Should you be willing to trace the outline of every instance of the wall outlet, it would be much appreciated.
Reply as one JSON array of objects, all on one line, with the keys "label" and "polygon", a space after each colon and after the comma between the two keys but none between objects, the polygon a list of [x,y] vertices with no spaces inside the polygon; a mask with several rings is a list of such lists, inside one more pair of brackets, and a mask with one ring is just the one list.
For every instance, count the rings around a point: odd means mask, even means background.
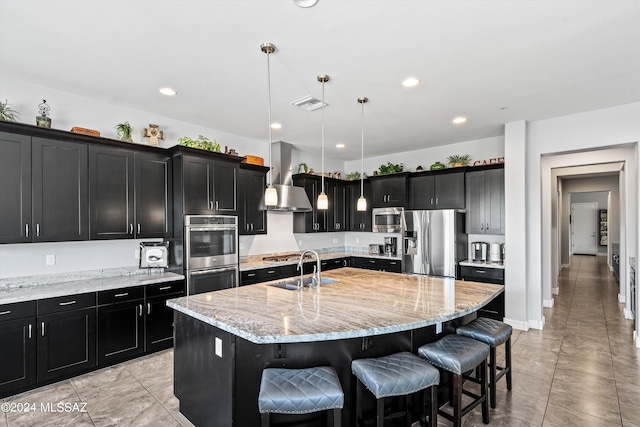
[{"label": "wall outlet", "polygon": [[302,240],[298,240],[298,246],[301,247],[302,245]]},{"label": "wall outlet", "polygon": [[50,255],[46,255],[46,264],[47,266],[51,266],[56,264],[56,258],[54,254],[48,254]]},{"label": "wall outlet", "polygon": [[333,238],[333,243],[336,244],[338,243],[338,238],[333,237],[335,238]]},{"label": "wall outlet", "polygon": [[139,259],[140,253],[139,249],[134,249],[134,259]]},{"label": "wall outlet", "polygon": [[356,243],[360,243],[360,239],[358,238],[356,238]]},{"label": "wall outlet", "polygon": [[242,243],[239,244],[239,249],[242,250],[244,249],[244,244]]}]

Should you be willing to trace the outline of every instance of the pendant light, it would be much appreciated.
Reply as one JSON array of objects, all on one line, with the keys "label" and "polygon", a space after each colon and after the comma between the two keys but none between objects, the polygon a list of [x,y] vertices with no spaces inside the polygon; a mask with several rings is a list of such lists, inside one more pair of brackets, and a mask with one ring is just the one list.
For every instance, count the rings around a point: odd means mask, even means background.
[{"label": "pendant light", "polygon": [[368,98],[366,97],[357,98],[357,102],[361,104],[362,108],[361,121],[361,192],[360,196],[357,201],[357,211],[367,211],[367,202],[363,192],[364,170],[364,104],[368,102]]},{"label": "pendant light", "polygon": [[321,192],[318,197],[317,202],[317,210],[328,210],[328,198],[324,190],[324,157],[325,143],[324,126],[325,90],[325,83],[331,79],[328,75],[323,74],[318,76],[317,75],[317,80],[322,83],[322,101],[321,136],[322,143],[321,148],[321,163],[322,167],[321,184]]},{"label": "pendant light", "polygon": [[264,200],[265,206],[276,206],[278,202],[278,195],[276,190],[273,186],[272,179],[272,139],[271,116],[271,89],[270,66],[270,54],[275,52],[276,48],[274,44],[266,42],[261,45],[261,51],[267,54],[267,64],[268,86],[268,119],[269,141],[269,184],[265,191]]}]

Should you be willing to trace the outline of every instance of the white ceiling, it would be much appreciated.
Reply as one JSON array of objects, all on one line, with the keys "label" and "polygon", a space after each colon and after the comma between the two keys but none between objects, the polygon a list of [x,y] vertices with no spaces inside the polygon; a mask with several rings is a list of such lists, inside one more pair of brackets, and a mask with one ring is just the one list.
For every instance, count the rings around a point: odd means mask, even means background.
[{"label": "white ceiling", "polygon": [[[371,100],[365,107],[365,157],[502,135],[504,122],[540,119],[640,101],[640,1],[534,1],[322,0],[310,9],[297,8],[292,0],[126,1],[0,0],[0,75],[11,75],[32,83],[261,140],[267,140],[267,56],[259,50],[261,42],[273,42],[279,50],[271,56],[273,120],[283,124],[283,129],[274,132],[274,140],[288,141],[302,149],[320,149],[320,110],[308,113],[289,104],[309,94],[321,98],[321,84],[315,79],[318,74],[328,73],[332,80],[326,84],[325,130],[328,154],[337,155],[336,141],[348,144],[339,156],[350,160],[360,157],[360,106],[355,99],[365,95]],[[411,75],[423,82],[415,88],[402,88],[401,81]],[[179,94],[170,99],[157,93],[160,86],[172,86]],[[469,118],[465,125],[452,125],[451,120],[459,114]]]}]

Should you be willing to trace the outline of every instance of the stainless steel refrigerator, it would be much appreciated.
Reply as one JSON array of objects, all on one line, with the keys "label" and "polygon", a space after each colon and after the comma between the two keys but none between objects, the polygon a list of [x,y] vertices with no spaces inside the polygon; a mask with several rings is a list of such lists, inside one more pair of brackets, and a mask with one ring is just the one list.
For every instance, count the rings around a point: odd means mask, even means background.
[{"label": "stainless steel refrigerator", "polygon": [[409,210],[402,212],[401,222],[403,231],[402,254],[402,260],[403,272],[408,273],[458,278],[458,262],[467,258],[468,249],[467,244],[468,239],[465,233],[465,212],[458,210]]}]

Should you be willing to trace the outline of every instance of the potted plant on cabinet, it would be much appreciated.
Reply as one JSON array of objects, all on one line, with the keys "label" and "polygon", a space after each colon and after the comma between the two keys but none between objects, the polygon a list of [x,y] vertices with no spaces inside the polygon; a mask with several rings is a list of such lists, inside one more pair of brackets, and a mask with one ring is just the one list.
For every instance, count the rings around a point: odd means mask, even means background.
[{"label": "potted plant on cabinet", "polygon": [[468,154],[464,154],[466,155],[452,155],[447,158],[449,165],[453,167],[457,167],[468,166],[471,160],[471,156]]},{"label": "potted plant on cabinet", "polygon": [[125,122],[117,124],[114,128],[115,128],[118,139],[128,142],[133,142],[132,137],[133,131],[134,133],[134,129],[127,120]]},{"label": "potted plant on cabinet", "polygon": [[16,122],[19,117],[19,113],[10,106],[9,105],[7,99],[3,104],[0,100],[0,120],[5,121],[12,122]]}]

